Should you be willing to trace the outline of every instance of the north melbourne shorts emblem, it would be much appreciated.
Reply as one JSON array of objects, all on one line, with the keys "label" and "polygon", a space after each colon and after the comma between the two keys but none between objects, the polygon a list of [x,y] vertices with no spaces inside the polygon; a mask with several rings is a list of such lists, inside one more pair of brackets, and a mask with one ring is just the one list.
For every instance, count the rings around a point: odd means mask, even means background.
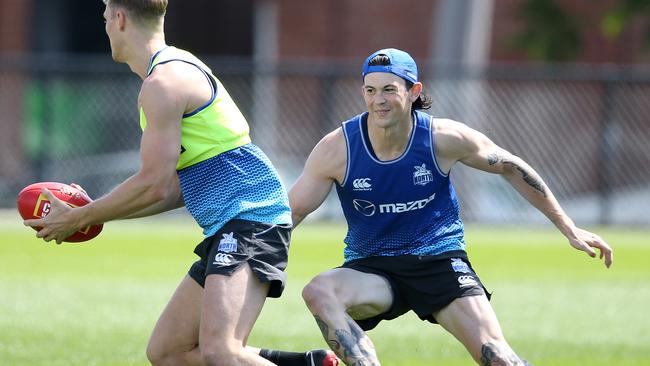
[{"label": "north melbourne shorts emblem", "polygon": [[226,233],[222,234],[223,238],[219,241],[218,251],[226,253],[235,252],[237,249],[238,242],[237,241],[234,237],[234,233],[232,231],[230,234]]},{"label": "north melbourne shorts emblem", "polygon": [[452,268],[455,272],[466,273],[470,273],[472,272],[468,265],[461,259],[459,258],[451,258],[451,262]]}]

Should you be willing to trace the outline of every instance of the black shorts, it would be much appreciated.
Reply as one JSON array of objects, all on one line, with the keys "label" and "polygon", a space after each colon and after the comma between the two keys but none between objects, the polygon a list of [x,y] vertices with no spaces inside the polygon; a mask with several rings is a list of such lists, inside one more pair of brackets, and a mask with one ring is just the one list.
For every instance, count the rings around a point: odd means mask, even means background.
[{"label": "black shorts", "polygon": [[374,274],[384,277],[389,282],[393,295],[393,303],[388,311],[371,318],[356,321],[362,329],[367,330],[373,329],[380,321],[394,319],[412,310],[423,320],[427,320],[433,323],[437,323],[432,314],[443,308],[457,298],[468,296],[486,295],[489,299],[490,295],[484,287],[472,267],[465,252],[458,250],[431,256],[408,255],[389,257],[372,257],[355,260],[346,263],[341,267]]},{"label": "black shorts", "polygon": [[286,278],[285,270],[287,265],[291,229],[291,225],[277,225],[234,219],[225,224],[218,232],[202,241],[193,251],[201,258],[191,266],[188,273],[200,286],[205,287],[205,280],[208,275],[215,274],[229,276],[233,273],[242,265],[247,263],[261,282],[270,282],[268,297],[280,297],[284,289]]}]

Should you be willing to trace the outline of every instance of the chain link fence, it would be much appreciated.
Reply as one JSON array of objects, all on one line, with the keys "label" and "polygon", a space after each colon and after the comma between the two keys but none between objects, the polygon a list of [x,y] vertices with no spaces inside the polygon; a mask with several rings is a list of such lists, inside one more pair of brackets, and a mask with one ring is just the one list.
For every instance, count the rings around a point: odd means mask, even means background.
[{"label": "chain link fence", "polygon": [[[578,66],[547,68],[509,65],[492,67],[482,71],[450,69],[442,74],[439,67],[430,67],[445,77],[424,76],[425,89],[435,100],[429,112],[435,116],[459,120],[483,132],[498,144],[526,160],[540,173],[569,214],[580,224],[650,224],[650,147],[650,124],[646,117],[650,111],[650,70]],[[17,191],[35,181],[75,182],[81,184],[94,196],[103,195],[139,168],[138,150],[140,135],[137,110],[137,96],[141,81],[123,65],[117,65],[102,57],[62,57],[43,59],[0,59],[0,207],[13,208]],[[348,63],[288,63],[274,66],[253,64],[248,60],[206,59],[249,120],[254,142],[264,149],[278,167],[287,187],[295,181],[311,149],[323,135],[339,126],[340,122],[364,110],[361,94],[359,65]],[[452,179],[460,196],[463,218],[471,222],[538,224],[547,220],[497,176],[463,167],[459,164],[452,171]],[[343,217],[333,194],[314,217],[337,220]]]}]

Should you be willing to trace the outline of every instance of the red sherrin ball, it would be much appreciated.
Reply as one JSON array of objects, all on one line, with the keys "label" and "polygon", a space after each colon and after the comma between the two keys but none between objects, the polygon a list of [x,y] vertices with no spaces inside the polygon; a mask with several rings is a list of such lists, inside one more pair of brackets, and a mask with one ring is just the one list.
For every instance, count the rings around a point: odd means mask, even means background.
[{"label": "red sherrin ball", "polygon": [[[41,192],[42,188],[47,188],[55,196],[65,202],[72,207],[78,207],[83,206],[91,202],[90,198],[83,192],[69,185],[56,182],[38,182],[30,185],[21,190],[18,195],[16,203],[19,213],[23,219],[36,219],[44,217],[49,213],[50,207],[50,202]],[[102,231],[103,224],[85,227],[63,240],[67,242],[81,242],[89,240],[95,237]]]}]

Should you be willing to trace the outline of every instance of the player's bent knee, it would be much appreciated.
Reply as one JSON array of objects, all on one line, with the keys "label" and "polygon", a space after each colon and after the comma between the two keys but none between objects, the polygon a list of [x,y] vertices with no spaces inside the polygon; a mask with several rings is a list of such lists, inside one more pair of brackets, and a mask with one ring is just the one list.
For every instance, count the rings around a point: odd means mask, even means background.
[{"label": "player's bent knee", "polygon": [[334,297],[334,289],[329,280],[328,280],[321,276],[317,276],[310,281],[303,289],[302,294],[303,299],[307,305],[310,309],[317,308],[321,302],[328,298]]},{"label": "player's bent knee", "polygon": [[151,365],[156,366],[182,366],[188,364],[187,358],[189,354],[195,351],[195,349],[185,351],[175,350],[167,345],[162,343],[155,343],[151,339],[146,349],[146,356]]},{"label": "player's bent knee", "polygon": [[152,366],[165,366],[180,365],[184,365],[183,358],[181,355],[176,355],[168,353],[157,352],[147,347],[146,355],[148,360]]},{"label": "player's bent knee", "polygon": [[223,350],[221,351],[209,350],[204,352],[201,352],[201,356],[206,366],[222,366],[239,365],[239,354],[235,352],[227,351]]}]

